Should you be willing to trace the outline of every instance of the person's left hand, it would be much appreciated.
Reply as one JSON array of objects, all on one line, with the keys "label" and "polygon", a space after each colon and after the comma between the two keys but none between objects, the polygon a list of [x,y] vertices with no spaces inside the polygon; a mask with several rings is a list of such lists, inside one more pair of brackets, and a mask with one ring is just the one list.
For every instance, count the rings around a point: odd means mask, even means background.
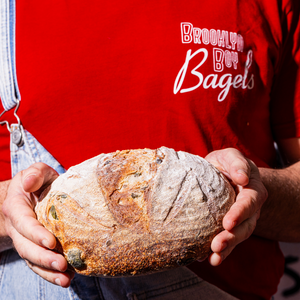
[{"label": "person's left hand", "polygon": [[224,174],[236,187],[237,196],[236,201],[225,216],[223,220],[223,226],[225,230],[218,234],[213,240],[211,246],[212,253],[209,258],[210,264],[217,267],[232,251],[238,244],[250,237],[256,227],[256,223],[260,215],[260,210],[268,195],[267,191],[261,180],[258,168],[252,161],[244,157],[238,150],[232,148],[222,149],[210,153],[205,158]]},{"label": "person's left hand", "polygon": [[57,248],[57,241],[54,235],[44,227],[37,219],[34,209],[42,192],[51,185],[51,184],[58,176],[56,171],[44,163],[35,163],[27,169],[17,173],[11,181],[7,192],[7,196],[3,204],[2,209],[4,216],[6,234],[10,237],[17,252],[26,262],[29,268],[44,279],[54,284],[64,287],[70,286],[74,273],[68,270],[68,265],[66,260],[63,255],[53,250]]}]

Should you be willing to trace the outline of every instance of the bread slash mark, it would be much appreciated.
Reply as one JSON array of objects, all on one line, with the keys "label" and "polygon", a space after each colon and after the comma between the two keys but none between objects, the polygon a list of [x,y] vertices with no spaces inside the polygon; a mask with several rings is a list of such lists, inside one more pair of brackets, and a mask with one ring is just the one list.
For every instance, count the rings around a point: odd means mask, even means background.
[{"label": "bread slash mark", "polygon": [[192,183],[191,185],[191,180],[193,177],[192,169],[188,170],[190,171],[187,171],[181,182],[179,189],[175,198],[174,199],[172,204],[166,216],[163,221],[164,226],[170,223],[176,216],[181,210],[191,191]]},{"label": "bread slash mark", "polygon": [[[211,197],[207,196],[207,195],[204,191],[202,187],[202,186],[207,188],[208,193],[210,193],[214,190],[208,186],[207,185],[203,180],[201,186],[200,179],[199,180],[198,176],[196,176],[197,182],[200,189],[203,195],[203,200],[206,204],[206,206],[210,213],[212,217],[216,224],[217,224],[217,218],[215,213],[211,210],[210,205],[211,201]],[[199,235],[198,233],[197,238]]]}]

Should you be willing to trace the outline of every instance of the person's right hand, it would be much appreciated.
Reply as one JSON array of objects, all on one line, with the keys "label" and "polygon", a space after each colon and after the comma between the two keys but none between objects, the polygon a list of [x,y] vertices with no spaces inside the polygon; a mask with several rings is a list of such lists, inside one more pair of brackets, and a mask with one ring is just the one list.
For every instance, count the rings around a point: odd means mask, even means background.
[{"label": "person's right hand", "polygon": [[205,158],[223,173],[231,182],[236,188],[237,195],[236,200],[224,217],[222,222],[224,230],[214,237],[211,246],[213,253],[209,258],[210,265],[216,266],[220,264],[233,250],[237,245],[250,237],[254,230],[260,215],[261,209],[268,196],[267,191],[260,177],[260,173],[254,162],[247,158],[239,151],[233,148],[227,148],[209,153]]},{"label": "person's right hand", "polygon": [[34,208],[42,191],[50,185],[58,176],[55,170],[43,163],[35,163],[27,169],[18,173],[12,180],[8,189],[7,195],[2,208],[5,219],[5,230],[12,240],[15,248],[19,254],[27,263],[32,270],[43,278],[52,283],[65,287],[69,286],[74,275],[72,272],[67,271],[67,262],[63,256],[48,249],[55,249],[56,245],[56,238],[46,229],[39,222],[36,218]]}]

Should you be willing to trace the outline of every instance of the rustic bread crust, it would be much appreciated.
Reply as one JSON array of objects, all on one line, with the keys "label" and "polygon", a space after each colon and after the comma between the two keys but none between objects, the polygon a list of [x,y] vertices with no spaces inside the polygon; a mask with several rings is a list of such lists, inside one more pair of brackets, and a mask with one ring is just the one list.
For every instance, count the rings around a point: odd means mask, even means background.
[{"label": "rustic bread crust", "polygon": [[210,245],[214,236],[222,230],[222,219],[235,200],[235,192],[231,185],[220,172],[204,159],[198,156],[164,147],[155,150],[145,149],[119,151],[107,154],[102,154],[73,167],[54,181],[50,190],[43,194],[36,208],[37,219],[57,237],[60,246],[58,250],[64,255],[74,270],[82,275],[105,276],[119,276],[141,274],[187,264],[197,259],[204,260],[210,253]]}]

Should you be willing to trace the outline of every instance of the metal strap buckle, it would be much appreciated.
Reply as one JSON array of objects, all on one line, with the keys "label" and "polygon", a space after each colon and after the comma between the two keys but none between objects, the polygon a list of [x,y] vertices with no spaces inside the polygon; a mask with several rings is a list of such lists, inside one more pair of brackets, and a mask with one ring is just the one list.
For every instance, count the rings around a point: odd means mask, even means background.
[{"label": "metal strap buckle", "polygon": [[[0,121],[0,125],[2,125],[6,124],[7,128],[11,135],[11,139],[13,143],[19,147],[21,147],[24,143],[22,135],[21,127],[21,123],[20,119],[17,114],[17,111],[19,107],[20,103],[20,101],[18,100],[16,100],[17,102],[16,106],[14,110],[14,115],[16,118],[18,122],[18,123],[17,127],[14,127],[14,128],[10,125],[8,121],[4,120],[5,121]],[[6,110],[5,110],[0,114],[0,118],[5,114]]]}]

